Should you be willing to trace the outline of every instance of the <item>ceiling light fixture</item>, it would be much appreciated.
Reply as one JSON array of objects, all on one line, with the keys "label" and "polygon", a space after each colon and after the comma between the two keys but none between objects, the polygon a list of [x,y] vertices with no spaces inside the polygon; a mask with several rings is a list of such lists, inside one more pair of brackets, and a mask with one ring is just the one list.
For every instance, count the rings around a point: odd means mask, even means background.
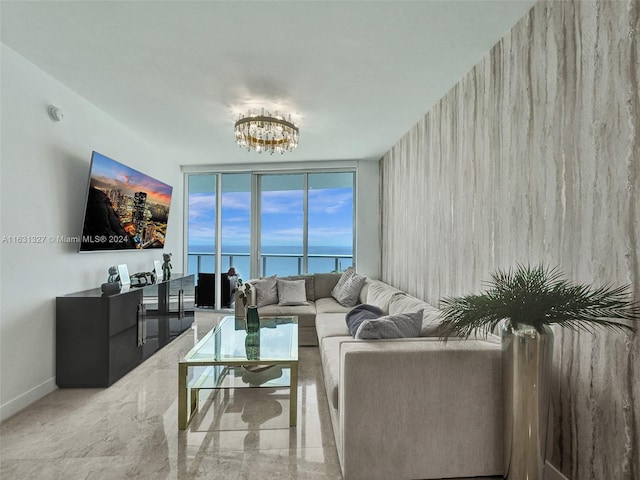
[{"label": "ceiling light fixture", "polygon": [[299,129],[297,125],[292,122],[291,115],[286,116],[278,112],[273,114],[263,109],[260,111],[250,111],[245,115],[241,115],[234,125],[234,130],[237,144],[241,147],[247,148],[248,151],[254,150],[259,153],[268,152],[271,154],[278,153],[282,154],[288,151],[291,152],[298,146],[299,134]]}]

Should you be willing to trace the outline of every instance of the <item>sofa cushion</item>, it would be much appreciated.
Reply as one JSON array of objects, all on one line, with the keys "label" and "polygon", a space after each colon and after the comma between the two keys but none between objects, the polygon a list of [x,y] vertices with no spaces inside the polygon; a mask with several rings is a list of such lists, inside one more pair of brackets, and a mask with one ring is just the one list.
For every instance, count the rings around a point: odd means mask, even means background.
[{"label": "sofa cushion", "polygon": [[390,302],[390,313],[394,314],[399,313],[410,313],[420,310],[424,311],[421,331],[420,336],[439,336],[441,332],[442,319],[440,315],[441,311],[428,303],[409,295],[402,293],[396,296],[393,296]]},{"label": "sofa cushion", "polygon": [[424,308],[422,326],[420,336],[439,336],[443,331],[443,319],[440,314],[442,311],[430,305],[429,305]]},{"label": "sofa cushion", "polygon": [[[346,307],[340,304],[332,297],[328,297],[326,298],[318,298],[315,303],[316,305],[316,310],[318,314],[325,313],[345,313],[349,311],[351,307]],[[344,321],[344,315],[343,318]]]},{"label": "sofa cushion", "polygon": [[341,274],[337,273],[318,273],[314,275],[314,295],[316,300],[322,298],[331,297],[331,292],[337,283],[341,276]]},{"label": "sofa cushion", "polygon": [[285,306],[308,305],[305,287],[305,282],[303,279],[297,280],[291,280],[277,279],[278,305]]},{"label": "sofa cushion", "polygon": [[366,320],[376,319],[383,316],[383,312],[378,306],[366,304],[362,304],[353,308],[346,314],[345,318],[347,326],[351,335],[355,338],[359,327]]},{"label": "sofa cushion", "polygon": [[415,297],[409,295],[401,291],[399,294],[392,296],[389,302],[389,314],[406,313],[416,312],[419,310],[430,307],[431,305]]},{"label": "sofa cushion", "polygon": [[256,305],[260,307],[268,305],[277,304],[278,302],[277,279],[277,275],[272,275],[274,276],[254,280],[250,280],[251,285],[255,288],[256,294]]},{"label": "sofa cushion", "polygon": [[361,289],[359,299],[359,303],[368,303],[367,298],[368,292],[368,288],[370,284],[373,280],[372,280],[367,277],[367,278]]},{"label": "sofa cushion", "polygon": [[315,302],[310,301],[308,305],[288,306],[280,306],[277,304],[263,306],[258,308],[259,317],[295,316],[298,316],[298,325],[301,327],[308,327],[306,326],[314,327],[316,314]]},{"label": "sofa cushion", "polygon": [[360,292],[367,278],[354,272],[346,278],[346,279],[340,286],[340,281],[332,291],[332,296],[342,305],[348,307],[354,307],[358,302]]},{"label": "sofa cushion", "polygon": [[391,315],[382,317],[375,319],[364,320],[356,331],[355,339],[382,339],[397,338],[418,337],[422,327],[423,311],[422,310],[412,313]]},{"label": "sofa cushion", "polygon": [[345,313],[325,313],[316,315],[316,333],[320,343],[324,338],[332,336],[346,336],[350,338],[350,333],[345,322]]},{"label": "sofa cushion", "polygon": [[404,294],[404,292],[378,280],[367,280],[367,285],[366,300],[364,303],[375,305],[381,308],[384,313],[389,313],[389,303],[394,295]]},{"label": "sofa cushion", "polygon": [[297,276],[293,276],[281,277],[285,280],[305,280],[305,287],[306,297],[307,301],[316,301],[315,290],[315,275],[299,275]]}]

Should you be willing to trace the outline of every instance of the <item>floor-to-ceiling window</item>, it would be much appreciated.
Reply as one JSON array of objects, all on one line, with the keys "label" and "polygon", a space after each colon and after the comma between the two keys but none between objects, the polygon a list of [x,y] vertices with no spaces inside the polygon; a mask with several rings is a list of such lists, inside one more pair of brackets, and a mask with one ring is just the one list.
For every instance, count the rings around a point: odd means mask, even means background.
[{"label": "floor-to-ceiling window", "polygon": [[222,178],[221,213],[221,239],[222,271],[227,272],[232,266],[240,277],[248,279],[250,271],[251,229],[251,174],[245,173],[238,174],[230,173],[223,173]]},{"label": "floor-to-ceiling window", "polygon": [[281,276],[290,275],[295,275],[305,272],[303,261],[304,257],[304,250],[305,210],[304,206],[305,190],[305,174],[275,174],[273,175],[259,175],[260,201],[259,205],[260,215],[260,226],[259,230],[260,244],[259,253],[261,262],[259,271],[262,276],[277,274]]},{"label": "floor-to-ceiling window", "polygon": [[319,272],[342,271],[353,264],[354,214],[354,175],[350,171],[341,173],[309,173],[308,178],[308,197],[307,204],[308,218],[307,222],[308,234],[308,272]]},{"label": "floor-to-ceiling window", "polygon": [[187,174],[187,256],[189,273],[223,273],[233,267],[241,279],[246,279],[276,274],[282,276],[320,272],[341,271],[353,264],[354,226],[354,201],[355,175],[354,171],[340,172],[316,172],[268,173],[209,173]]},{"label": "floor-to-ceiling window", "polygon": [[187,177],[188,202],[187,227],[188,234],[187,253],[187,273],[194,274],[201,272],[215,272],[216,234],[216,196],[217,174],[195,174]]}]

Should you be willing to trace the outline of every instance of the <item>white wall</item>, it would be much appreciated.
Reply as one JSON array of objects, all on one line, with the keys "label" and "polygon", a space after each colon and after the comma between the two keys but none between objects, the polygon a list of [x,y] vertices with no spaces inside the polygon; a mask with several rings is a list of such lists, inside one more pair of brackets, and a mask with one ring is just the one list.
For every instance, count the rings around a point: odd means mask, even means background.
[{"label": "white wall", "polygon": [[357,169],[356,233],[356,268],[358,272],[373,278],[379,278],[380,274],[380,189],[379,162],[359,161]]},{"label": "white wall", "polygon": [[[182,271],[182,178],[178,160],[167,157],[103,112],[2,44],[1,49],[1,142],[0,195],[1,200],[0,235],[4,240],[0,245],[0,421],[55,389],[55,296],[97,287],[107,279],[107,268],[112,264],[127,263],[131,272],[151,270],[153,259],[161,259],[161,251],[95,253],[77,254],[77,245],[52,242],[47,239],[44,243],[7,243],[8,237],[22,235],[55,236],[80,236],[92,149],[174,186],[165,252],[173,252],[174,272]],[[63,122],[54,122],[47,116],[47,107],[51,104],[61,107],[65,116]]]}]

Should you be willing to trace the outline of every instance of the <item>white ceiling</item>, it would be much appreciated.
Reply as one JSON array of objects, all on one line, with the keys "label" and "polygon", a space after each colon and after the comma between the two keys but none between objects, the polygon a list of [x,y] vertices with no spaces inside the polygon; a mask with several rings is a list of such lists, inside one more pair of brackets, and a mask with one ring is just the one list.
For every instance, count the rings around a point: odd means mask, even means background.
[{"label": "white ceiling", "polygon": [[534,4],[532,0],[362,1],[0,1],[1,41],[132,130],[179,158],[180,165],[253,162],[268,158],[235,146],[232,126],[238,114],[259,106],[291,112],[300,126],[300,145],[295,152],[276,157],[280,161],[378,159],[454,85]]}]

